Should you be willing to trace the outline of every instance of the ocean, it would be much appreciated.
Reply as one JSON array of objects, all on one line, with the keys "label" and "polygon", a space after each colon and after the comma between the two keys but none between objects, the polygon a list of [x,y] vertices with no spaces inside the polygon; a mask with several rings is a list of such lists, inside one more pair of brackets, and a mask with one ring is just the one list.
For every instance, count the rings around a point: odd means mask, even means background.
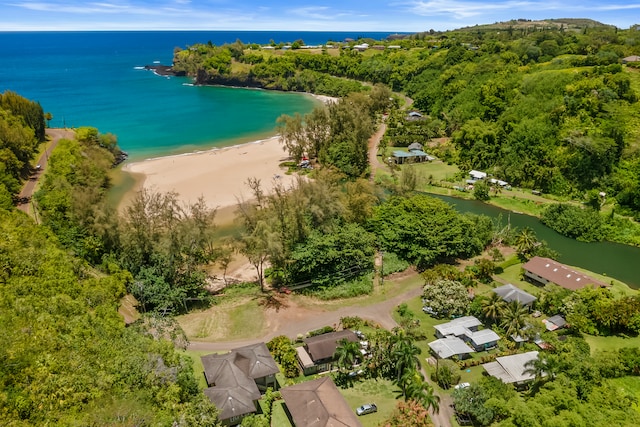
[{"label": "ocean", "polygon": [[300,39],[310,45],[353,38],[366,37],[378,40],[386,37],[391,33],[351,32],[183,31],[142,31],[138,32],[0,32],[0,93],[9,90],[41,104],[44,111],[53,114],[50,127],[69,127],[94,126],[102,133],[111,133],[117,136],[121,148],[129,153],[131,160],[202,150],[261,139],[275,134],[276,119],[282,114],[307,113],[317,104],[309,95],[248,89],[192,86],[190,78],[162,77],[141,68],[156,63],[171,64],[174,48],[209,42],[218,45],[239,40],[245,43],[293,42]]}]

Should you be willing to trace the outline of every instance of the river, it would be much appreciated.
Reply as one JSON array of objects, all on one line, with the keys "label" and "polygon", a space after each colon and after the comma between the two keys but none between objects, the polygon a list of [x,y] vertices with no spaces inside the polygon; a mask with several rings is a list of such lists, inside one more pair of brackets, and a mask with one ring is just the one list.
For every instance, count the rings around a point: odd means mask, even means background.
[{"label": "river", "polygon": [[502,217],[502,222],[505,226],[508,222],[519,229],[529,226],[535,233],[538,240],[546,242],[550,248],[559,253],[558,262],[586,269],[593,272],[611,277],[623,282],[635,289],[640,289],[640,248],[611,242],[599,242],[585,243],[563,236],[541,223],[537,217],[511,212],[482,202],[432,194],[432,196],[439,198],[453,205],[460,212],[465,213],[482,214],[495,218]]}]

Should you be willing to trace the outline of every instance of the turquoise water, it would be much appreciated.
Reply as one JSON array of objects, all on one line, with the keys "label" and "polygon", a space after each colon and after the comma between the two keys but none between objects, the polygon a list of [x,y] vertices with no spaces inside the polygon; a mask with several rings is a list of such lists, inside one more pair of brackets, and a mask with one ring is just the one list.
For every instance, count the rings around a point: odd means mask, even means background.
[{"label": "turquoise water", "polygon": [[0,92],[10,90],[40,103],[45,111],[53,114],[52,127],[94,126],[101,132],[116,134],[121,147],[134,159],[205,149],[264,138],[275,133],[275,120],[282,114],[305,113],[311,111],[316,101],[308,95],[233,88],[191,86],[188,78],[163,77],[139,68],[154,63],[171,64],[174,48],[210,42],[218,45],[239,40],[245,43],[291,42],[302,38],[309,45],[360,37],[385,38],[388,33],[311,32],[224,32],[0,32]]}]

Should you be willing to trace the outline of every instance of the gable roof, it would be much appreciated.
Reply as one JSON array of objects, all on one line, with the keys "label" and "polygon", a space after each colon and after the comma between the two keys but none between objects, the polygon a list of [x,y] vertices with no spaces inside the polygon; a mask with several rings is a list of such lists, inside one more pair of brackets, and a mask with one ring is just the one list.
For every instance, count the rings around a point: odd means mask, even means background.
[{"label": "gable roof", "polygon": [[301,383],[281,389],[282,396],[296,427],[363,427],[357,417],[337,388],[330,377],[326,376],[318,379]]},{"label": "gable roof", "polygon": [[416,150],[422,150],[423,148],[422,144],[415,142],[413,143],[412,143],[407,147],[409,151]]},{"label": "gable roof", "polygon": [[304,340],[308,352],[312,360],[315,361],[333,357],[336,349],[339,345],[339,341],[343,339],[353,342],[358,342],[359,340],[353,331],[344,329],[346,330],[334,332],[324,334],[308,338]]},{"label": "gable roof", "polygon": [[466,336],[472,341],[474,345],[479,346],[498,341],[500,337],[496,332],[491,329],[483,329],[478,331],[472,332],[471,331],[466,333]]},{"label": "gable roof", "polygon": [[431,349],[439,358],[444,359],[457,355],[469,354],[470,353],[475,352],[475,350],[467,345],[462,339],[455,337],[446,337],[434,341],[428,344]]},{"label": "gable roof", "polygon": [[607,287],[608,285],[594,278],[582,273],[578,272],[563,264],[557,262],[549,258],[539,257],[535,256],[521,267],[526,271],[534,274],[569,290],[577,290],[589,285],[593,285],[596,287]]},{"label": "gable roof", "polygon": [[555,315],[555,316],[550,317],[547,319],[543,319],[542,322],[544,323],[547,330],[552,331],[565,327],[567,323],[563,316],[559,315]]},{"label": "gable roof", "polygon": [[538,359],[538,351],[532,351],[530,352],[517,354],[509,356],[497,357],[495,362],[486,363],[482,365],[489,375],[493,376],[508,384],[513,383],[527,381],[533,379],[535,375],[531,372],[524,372],[528,370],[527,362]]},{"label": "gable roof", "polygon": [[536,297],[522,290],[511,284],[507,284],[502,286],[499,286],[492,291],[501,296],[504,301],[508,302],[517,301],[523,305],[527,305],[531,303],[537,299]]},{"label": "gable roof", "polygon": [[482,324],[476,317],[472,316],[466,316],[454,319],[449,322],[433,326],[442,336],[446,336],[450,335],[459,336],[464,335],[468,329],[482,325]]}]

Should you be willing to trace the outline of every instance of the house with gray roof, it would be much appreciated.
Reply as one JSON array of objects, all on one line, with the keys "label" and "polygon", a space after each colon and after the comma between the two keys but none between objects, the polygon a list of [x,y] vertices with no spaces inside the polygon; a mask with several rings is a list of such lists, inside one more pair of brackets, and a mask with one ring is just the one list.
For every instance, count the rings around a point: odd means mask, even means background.
[{"label": "house with gray roof", "polygon": [[355,414],[334,383],[329,375],[315,380],[299,383],[282,389],[281,393],[285,403],[285,411],[294,427],[363,427]]},{"label": "house with gray roof", "polygon": [[204,390],[205,394],[219,410],[219,417],[223,424],[231,426],[239,424],[245,416],[257,411],[257,402],[261,397],[261,392],[270,387],[277,389],[277,382],[274,375],[280,371],[264,343],[258,343],[235,349],[228,353],[222,354],[210,354],[201,357],[208,388]]},{"label": "house with gray roof", "polygon": [[488,374],[498,379],[507,384],[523,384],[535,378],[534,373],[529,370],[529,363],[538,359],[538,351],[532,351],[530,352],[517,354],[508,356],[497,357],[495,362],[483,364],[482,366]]},{"label": "house with gray roof", "polygon": [[450,336],[451,337],[441,338],[436,340],[428,344],[433,354],[440,359],[446,359],[455,356],[462,360],[467,357],[471,353],[476,351],[472,348],[461,339],[456,337]]},{"label": "house with gray roof", "polygon": [[491,329],[478,329],[483,324],[475,316],[465,316],[454,319],[449,322],[434,326],[436,333],[436,337],[443,338],[454,337],[471,344],[475,351],[482,351],[494,347],[501,337]]},{"label": "house with gray roof", "polygon": [[465,316],[454,319],[449,322],[433,326],[436,330],[436,336],[439,338],[443,338],[449,336],[461,337],[470,331],[477,331],[482,322],[473,316]]},{"label": "house with gray roof", "polygon": [[508,303],[514,301],[518,301],[521,305],[529,307],[536,301],[536,297],[526,292],[511,284],[507,284],[496,288],[492,291],[500,296],[501,296],[504,301]]},{"label": "house with gray roof", "polygon": [[500,337],[498,334],[491,329],[483,329],[481,330],[475,331],[465,334],[465,340],[472,344],[473,348],[477,351],[481,351],[489,349],[495,347]]}]

